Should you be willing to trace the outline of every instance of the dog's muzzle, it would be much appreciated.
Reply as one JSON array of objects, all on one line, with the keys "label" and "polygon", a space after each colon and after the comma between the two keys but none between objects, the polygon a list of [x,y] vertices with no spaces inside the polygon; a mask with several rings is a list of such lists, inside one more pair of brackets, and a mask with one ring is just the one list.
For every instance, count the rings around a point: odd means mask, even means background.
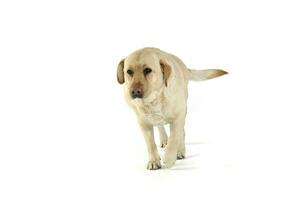
[{"label": "dog's muzzle", "polygon": [[131,94],[132,98],[142,98],[143,96],[143,92],[142,88],[136,88],[132,90]]},{"label": "dog's muzzle", "polygon": [[138,83],[134,85],[131,91],[131,95],[133,99],[138,98],[142,98],[143,96],[143,89],[141,84],[139,83]]}]

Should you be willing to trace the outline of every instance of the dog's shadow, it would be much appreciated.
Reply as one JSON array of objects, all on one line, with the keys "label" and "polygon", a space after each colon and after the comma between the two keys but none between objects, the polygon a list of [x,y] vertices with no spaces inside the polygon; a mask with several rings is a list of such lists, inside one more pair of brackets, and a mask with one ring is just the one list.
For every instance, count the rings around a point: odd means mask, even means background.
[{"label": "dog's shadow", "polygon": [[186,142],[185,144],[189,146],[190,145],[198,145],[205,144],[209,144],[209,142]]},{"label": "dog's shadow", "polygon": [[[190,162],[184,162],[186,161],[190,161],[194,159],[195,158],[199,157],[201,155],[200,151],[199,153],[190,154],[186,155],[185,160],[184,158],[182,163],[182,160],[178,160],[177,164],[170,169],[172,170],[179,171],[184,170],[182,171],[189,170],[202,170],[202,168],[194,166],[191,166],[192,163]],[[208,142],[189,142],[185,143],[187,146],[196,145],[208,144]],[[163,169],[165,168],[163,165]]]}]

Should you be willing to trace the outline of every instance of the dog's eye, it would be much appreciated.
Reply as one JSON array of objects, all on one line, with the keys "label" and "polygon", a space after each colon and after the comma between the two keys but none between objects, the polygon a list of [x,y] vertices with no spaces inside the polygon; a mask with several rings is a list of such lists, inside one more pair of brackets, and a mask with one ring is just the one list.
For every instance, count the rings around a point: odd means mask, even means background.
[{"label": "dog's eye", "polygon": [[149,68],[145,68],[143,71],[144,75],[145,75],[149,74],[152,70]]},{"label": "dog's eye", "polygon": [[128,73],[131,77],[134,73],[133,70],[128,69],[127,71],[127,75]]}]

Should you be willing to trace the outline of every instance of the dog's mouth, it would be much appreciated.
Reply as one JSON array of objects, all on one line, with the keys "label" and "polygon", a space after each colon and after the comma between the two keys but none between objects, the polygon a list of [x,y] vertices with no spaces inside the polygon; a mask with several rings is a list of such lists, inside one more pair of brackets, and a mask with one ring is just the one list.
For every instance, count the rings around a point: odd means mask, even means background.
[{"label": "dog's mouth", "polygon": [[132,99],[142,99],[143,97],[143,95],[141,95],[131,94]]}]

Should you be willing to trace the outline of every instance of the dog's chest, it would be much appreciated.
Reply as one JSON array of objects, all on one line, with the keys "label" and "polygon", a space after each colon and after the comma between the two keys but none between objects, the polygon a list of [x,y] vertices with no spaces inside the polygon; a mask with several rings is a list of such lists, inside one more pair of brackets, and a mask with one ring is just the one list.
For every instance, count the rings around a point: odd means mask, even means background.
[{"label": "dog's chest", "polygon": [[141,105],[137,106],[137,110],[141,116],[142,116],[149,122],[154,125],[163,125],[168,123],[164,107],[163,103],[159,101],[157,102],[158,101],[150,103],[145,103]]}]

